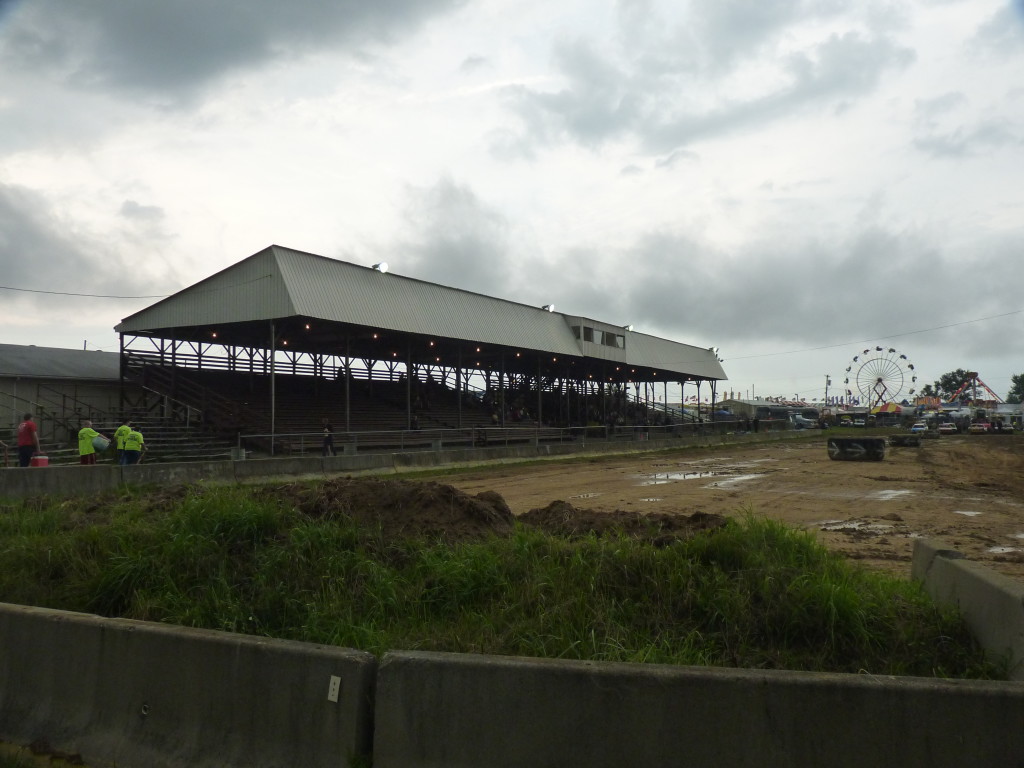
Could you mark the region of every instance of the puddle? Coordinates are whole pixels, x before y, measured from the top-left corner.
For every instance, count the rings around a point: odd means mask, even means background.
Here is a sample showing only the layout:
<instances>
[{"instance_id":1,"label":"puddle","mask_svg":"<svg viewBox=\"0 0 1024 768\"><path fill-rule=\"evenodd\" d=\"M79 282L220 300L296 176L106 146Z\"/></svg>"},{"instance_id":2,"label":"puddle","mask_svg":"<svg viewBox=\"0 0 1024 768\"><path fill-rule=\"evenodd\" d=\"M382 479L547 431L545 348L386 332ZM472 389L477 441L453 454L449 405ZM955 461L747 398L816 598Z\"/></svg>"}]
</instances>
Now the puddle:
<instances>
[{"instance_id":1,"label":"puddle","mask_svg":"<svg viewBox=\"0 0 1024 768\"><path fill-rule=\"evenodd\" d=\"M1013 547L998 547L992 547L986 550L987 553L996 554L1005 554L1023 551L1019 548Z\"/></svg>"},{"instance_id":2,"label":"puddle","mask_svg":"<svg viewBox=\"0 0 1024 768\"><path fill-rule=\"evenodd\" d=\"M869 497L882 501L892 500L906 496L911 495L913 492L909 490L883 490L872 493Z\"/></svg>"},{"instance_id":3,"label":"puddle","mask_svg":"<svg viewBox=\"0 0 1024 768\"><path fill-rule=\"evenodd\" d=\"M638 476L639 477L646 478L640 482L642 486L664 484L676 481L707 478L722 475L723 473L715 471L698 471L696 472L677 472L655 473Z\"/></svg>"},{"instance_id":4,"label":"puddle","mask_svg":"<svg viewBox=\"0 0 1024 768\"><path fill-rule=\"evenodd\" d=\"M976 511L960 510L954 510L953 513L955 514L967 516L972 517L981 515L981 513Z\"/></svg>"},{"instance_id":5,"label":"puddle","mask_svg":"<svg viewBox=\"0 0 1024 768\"><path fill-rule=\"evenodd\" d=\"M658 502L663 500L662 498L658 497L645 497L647 498L643 498L639 499L639 501L644 502Z\"/></svg>"},{"instance_id":6,"label":"puddle","mask_svg":"<svg viewBox=\"0 0 1024 768\"><path fill-rule=\"evenodd\" d=\"M831 521L820 526L822 531L842 532L847 532L852 531L868 533L879 535L891 532L894 529L892 525L883 524L857 520L849 521Z\"/></svg>"},{"instance_id":7,"label":"puddle","mask_svg":"<svg viewBox=\"0 0 1024 768\"><path fill-rule=\"evenodd\" d=\"M705 488L728 488L743 482L745 482L763 477L763 474L749 474L745 475L736 475L722 481L710 484Z\"/></svg>"},{"instance_id":8,"label":"puddle","mask_svg":"<svg viewBox=\"0 0 1024 768\"><path fill-rule=\"evenodd\" d=\"M1011 538L1020 539L1024 539L1024 533L1017 533L1011 535Z\"/></svg>"},{"instance_id":9,"label":"puddle","mask_svg":"<svg viewBox=\"0 0 1024 768\"><path fill-rule=\"evenodd\" d=\"M569 499L583 499L594 498L600 495L600 493L594 492L584 493L570 496Z\"/></svg>"}]
</instances>

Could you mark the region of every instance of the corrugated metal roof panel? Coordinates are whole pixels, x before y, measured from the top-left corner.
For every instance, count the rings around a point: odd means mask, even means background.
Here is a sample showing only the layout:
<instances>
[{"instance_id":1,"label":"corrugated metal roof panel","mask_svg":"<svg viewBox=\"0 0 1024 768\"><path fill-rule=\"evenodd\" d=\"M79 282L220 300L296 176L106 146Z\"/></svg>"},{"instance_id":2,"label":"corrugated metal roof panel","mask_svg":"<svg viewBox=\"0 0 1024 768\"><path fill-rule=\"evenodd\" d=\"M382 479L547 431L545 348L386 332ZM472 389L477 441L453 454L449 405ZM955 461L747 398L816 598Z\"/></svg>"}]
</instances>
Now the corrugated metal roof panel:
<instances>
[{"instance_id":1,"label":"corrugated metal roof panel","mask_svg":"<svg viewBox=\"0 0 1024 768\"><path fill-rule=\"evenodd\" d=\"M129 333L157 328L187 327L256 320L267 320L296 314L288 286L282 278L273 246L124 319L114 330Z\"/></svg>"},{"instance_id":2,"label":"corrugated metal roof panel","mask_svg":"<svg viewBox=\"0 0 1024 768\"><path fill-rule=\"evenodd\" d=\"M561 315L533 307L339 261L275 246L282 277L289 288L298 315L412 333L544 351L560 355L580 355L580 350Z\"/></svg>"},{"instance_id":3,"label":"corrugated metal roof panel","mask_svg":"<svg viewBox=\"0 0 1024 768\"><path fill-rule=\"evenodd\" d=\"M119 355L116 353L43 347L0 344L0 377L19 377L53 379L118 380L120 375Z\"/></svg>"},{"instance_id":4,"label":"corrugated metal roof panel","mask_svg":"<svg viewBox=\"0 0 1024 768\"><path fill-rule=\"evenodd\" d=\"M711 379L726 380L727 376L718 360L717 354L712 350L684 344L637 332L627 332L626 350L628 364L684 373L692 377Z\"/></svg>"}]
</instances>

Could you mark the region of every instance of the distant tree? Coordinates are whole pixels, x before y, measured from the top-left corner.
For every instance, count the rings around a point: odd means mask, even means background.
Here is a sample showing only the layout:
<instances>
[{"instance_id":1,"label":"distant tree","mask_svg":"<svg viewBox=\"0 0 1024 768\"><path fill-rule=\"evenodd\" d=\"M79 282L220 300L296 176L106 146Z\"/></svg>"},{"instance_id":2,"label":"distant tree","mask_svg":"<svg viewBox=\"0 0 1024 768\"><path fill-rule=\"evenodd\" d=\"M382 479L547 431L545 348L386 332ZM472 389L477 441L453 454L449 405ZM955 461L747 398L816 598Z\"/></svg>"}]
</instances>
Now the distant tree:
<instances>
[{"instance_id":1,"label":"distant tree","mask_svg":"<svg viewBox=\"0 0 1024 768\"><path fill-rule=\"evenodd\" d=\"M922 388L919 394L922 397L938 397L938 393L932 384L925 384Z\"/></svg>"},{"instance_id":2,"label":"distant tree","mask_svg":"<svg viewBox=\"0 0 1024 768\"><path fill-rule=\"evenodd\" d=\"M1011 387L1006 398L1006 402L1015 404L1024 402L1024 374L1011 375Z\"/></svg>"}]
</instances>

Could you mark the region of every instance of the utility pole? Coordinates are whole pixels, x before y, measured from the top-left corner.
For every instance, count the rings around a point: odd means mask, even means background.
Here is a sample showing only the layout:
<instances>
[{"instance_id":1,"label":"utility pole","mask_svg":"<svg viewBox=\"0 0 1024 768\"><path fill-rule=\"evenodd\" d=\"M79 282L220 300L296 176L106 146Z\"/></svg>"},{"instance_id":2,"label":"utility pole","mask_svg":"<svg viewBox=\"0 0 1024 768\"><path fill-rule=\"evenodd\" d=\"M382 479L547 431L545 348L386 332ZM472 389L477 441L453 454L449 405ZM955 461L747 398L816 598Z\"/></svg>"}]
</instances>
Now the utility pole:
<instances>
[{"instance_id":1,"label":"utility pole","mask_svg":"<svg viewBox=\"0 0 1024 768\"><path fill-rule=\"evenodd\" d=\"M831 383L830 377L827 373L825 376L826 381L825 382L825 390L824 403L827 407L828 403L828 389Z\"/></svg>"}]
</instances>

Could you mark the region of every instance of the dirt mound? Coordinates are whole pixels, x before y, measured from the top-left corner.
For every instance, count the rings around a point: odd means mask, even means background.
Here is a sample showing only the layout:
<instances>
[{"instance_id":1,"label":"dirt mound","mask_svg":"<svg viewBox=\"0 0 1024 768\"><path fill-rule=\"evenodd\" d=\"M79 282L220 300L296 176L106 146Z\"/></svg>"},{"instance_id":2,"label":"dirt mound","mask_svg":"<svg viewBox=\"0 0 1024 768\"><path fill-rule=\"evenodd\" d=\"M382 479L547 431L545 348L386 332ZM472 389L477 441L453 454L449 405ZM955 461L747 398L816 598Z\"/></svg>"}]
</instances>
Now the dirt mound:
<instances>
[{"instance_id":1,"label":"dirt mound","mask_svg":"<svg viewBox=\"0 0 1024 768\"><path fill-rule=\"evenodd\" d=\"M340 478L315 485L297 483L268 489L263 492L284 500L305 514L315 518L346 516L388 538L400 537L438 539L450 542L478 540L490 535L507 536L513 530L515 518L501 495L493 491L484 491L472 496L447 484L370 478ZM623 511L606 512L576 508L564 501L556 501L541 509L535 509L519 517L519 522L551 534L574 538L589 535L624 535L662 545L692 536L697 532L717 528L725 523L725 517L699 513L688 516L665 513L641 514Z\"/></svg>"},{"instance_id":2,"label":"dirt mound","mask_svg":"<svg viewBox=\"0 0 1024 768\"><path fill-rule=\"evenodd\" d=\"M578 509L564 501L554 501L545 507L533 509L518 518L521 523L535 527L548 533L575 538L591 534L602 535L623 535L637 539L648 540L657 545L663 545L674 541L692 537L696 533L715 529L725 525L727 519L719 515L700 513L685 515L666 513L641 513L618 510L607 512L588 509Z\"/></svg>"},{"instance_id":3,"label":"dirt mound","mask_svg":"<svg viewBox=\"0 0 1024 768\"><path fill-rule=\"evenodd\" d=\"M451 486L438 483L365 478L341 478L316 485L292 484L275 488L270 492L284 498L305 514L314 517L348 516L360 524L380 531L385 538L402 537L440 539L453 542L479 539L489 535L508 535L513 527L513 515L500 495L492 492L484 492L472 496Z\"/></svg>"}]
</instances>

